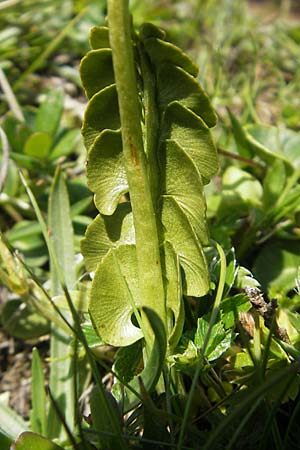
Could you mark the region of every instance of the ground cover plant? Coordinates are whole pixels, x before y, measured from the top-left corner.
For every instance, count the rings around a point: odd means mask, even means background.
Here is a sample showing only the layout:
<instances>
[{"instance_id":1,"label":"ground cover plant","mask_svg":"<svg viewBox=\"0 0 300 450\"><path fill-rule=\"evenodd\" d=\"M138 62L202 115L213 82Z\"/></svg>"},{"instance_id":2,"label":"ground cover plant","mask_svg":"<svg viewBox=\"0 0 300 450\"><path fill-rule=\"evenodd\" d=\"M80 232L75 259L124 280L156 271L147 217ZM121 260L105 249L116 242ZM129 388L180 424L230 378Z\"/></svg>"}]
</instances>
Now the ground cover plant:
<instances>
[{"instance_id":1,"label":"ground cover plant","mask_svg":"<svg viewBox=\"0 0 300 450\"><path fill-rule=\"evenodd\" d=\"M0 81L8 107L1 121L1 238L0 242L1 320L5 335L13 336L30 349L30 410L20 415L12 408L3 386L0 401L0 442L3 449L119 449L140 448L213 449L299 449L299 262L299 127L297 103L299 66L295 61L300 40L291 15L298 12L296 3L284 1L267 12L271 18L249 37L254 21L245 2L222 4L213 0L184 4L144 5L117 0L109 0L107 4L90 4L87 14L80 4L66 3L62 21L69 18L69 31L79 22L81 29L91 25L89 52L81 36L75 49L74 32L64 42L62 33L49 49L46 38L41 41L45 48L34 61L35 50L25 64L25 77L8 63L4 64ZM87 51L80 64L81 82L88 100L81 129L86 151L79 137L78 120L64 116L66 85L50 89L37 106L19 107L18 97L27 103L26 87L34 88L34 77L43 77L46 60L63 41L74 60ZM52 10L55 2L46 2L48 10L33 9L38 16ZM57 72L54 55L45 75ZM280 5L281 19L273 21ZM184 53L177 45L181 42L189 51ZM222 26L230 19L232 30ZM78 78L72 79L78 90ZM1 366L9 364L3 357ZM15 12L10 10L9 23Z\"/></svg>"}]
</instances>

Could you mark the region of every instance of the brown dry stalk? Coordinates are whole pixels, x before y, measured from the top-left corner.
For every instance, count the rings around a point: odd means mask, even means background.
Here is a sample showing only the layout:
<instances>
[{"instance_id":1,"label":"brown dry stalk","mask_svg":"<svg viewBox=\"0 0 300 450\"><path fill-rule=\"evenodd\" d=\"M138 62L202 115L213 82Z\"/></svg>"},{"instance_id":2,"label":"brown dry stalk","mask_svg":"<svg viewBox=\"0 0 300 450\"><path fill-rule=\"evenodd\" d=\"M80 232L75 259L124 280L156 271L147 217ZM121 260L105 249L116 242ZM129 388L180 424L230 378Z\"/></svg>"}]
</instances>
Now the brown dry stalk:
<instances>
[{"instance_id":1,"label":"brown dry stalk","mask_svg":"<svg viewBox=\"0 0 300 450\"><path fill-rule=\"evenodd\" d=\"M256 287L246 287L245 292L248 297L251 304L254 309L263 317L265 326L271 330L277 338L289 344L290 340L285 328L279 326L276 317L276 310L278 306L276 298L269 301L265 300L262 292Z\"/></svg>"}]
</instances>

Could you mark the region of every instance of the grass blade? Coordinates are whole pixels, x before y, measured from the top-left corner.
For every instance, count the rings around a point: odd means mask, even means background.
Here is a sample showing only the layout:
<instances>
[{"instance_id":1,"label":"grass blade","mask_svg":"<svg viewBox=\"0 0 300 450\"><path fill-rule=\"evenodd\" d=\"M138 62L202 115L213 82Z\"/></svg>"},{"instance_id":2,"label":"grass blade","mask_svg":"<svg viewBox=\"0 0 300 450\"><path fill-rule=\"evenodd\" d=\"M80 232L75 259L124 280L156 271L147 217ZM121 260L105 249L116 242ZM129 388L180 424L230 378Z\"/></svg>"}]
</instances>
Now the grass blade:
<instances>
[{"instance_id":1,"label":"grass blade","mask_svg":"<svg viewBox=\"0 0 300 450\"><path fill-rule=\"evenodd\" d=\"M1 67L0 68L0 84L5 96L10 109L16 118L21 122L25 122L25 120L21 109L16 98L6 77Z\"/></svg>"},{"instance_id":2,"label":"grass blade","mask_svg":"<svg viewBox=\"0 0 300 450\"><path fill-rule=\"evenodd\" d=\"M13 87L15 92L19 89L24 81L29 75L37 70L42 66L49 56L53 53L63 40L68 34L76 23L82 18L86 11L84 8L80 13L75 16L50 43L45 49L32 63L22 74L16 82Z\"/></svg>"},{"instance_id":3,"label":"grass blade","mask_svg":"<svg viewBox=\"0 0 300 450\"><path fill-rule=\"evenodd\" d=\"M7 175L8 171L9 157L9 146L7 137L3 129L0 126L0 137L2 148L1 168L0 169L0 192L2 192L2 188L4 185Z\"/></svg>"},{"instance_id":4,"label":"grass blade","mask_svg":"<svg viewBox=\"0 0 300 450\"><path fill-rule=\"evenodd\" d=\"M63 173L62 173L59 167L56 171L51 190L49 202L48 223L50 238L54 248L54 251L57 256L59 267L59 271L64 274L65 283L68 289L74 289L76 281L75 266L74 236L71 218L69 199ZM57 269L53 260L53 256L50 255L52 296L61 294L62 290L60 280L60 276L57 272Z\"/></svg>"},{"instance_id":5,"label":"grass blade","mask_svg":"<svg viewBox=\"0 0 300 450\"><path fill-rule=\"evenodd\" d=\"M3 433L0 428L0 448L3 450L9 450L12 443L12 440L4 433Z\"/></svg>"},{"instance_id":6,"label":"grass blade","mask_svg":"<svg viewBox=\"0 0 300 450\"><path fill-rule=\"evenodd\" d=\"M32 354L32 381L31 385L32 403L32 408L30 416L31 429L34 432L44 435L46 434L46 403L45 380L41 360L37 348L34 348Z\"/></svg>"},{"instance_id":7,"label":"grass blade","mask_svg":"<svg viewBox=\"0 0 300 450\"><path fill-rule=\"evenodd\" d=\"M15 411L5 404L0 402L0 433L2 433L10 439L15 440L19 434L29 429L29 424L22 419Z\"/></svg>"},{"instance_id":8,"label":"grass blade","mask_svg":"<svg viewBox=\"0 0 300 450\"><path fill-rule=\"evenodd\" d=\"M52 255L50 253L51 283L51 291L53 297L62 293L60 278L62 272L67 289L73 289L76 281L74 260L75 260L73 229L71 219L69 199L63 174L59 167L56 171L51 189L48 208L48 225L50 237L59 268L57 267ZM49 386L58 408L64 415L68 427L73 432L75 425L75 409L74 386L74 375L73 359L71 356L70 337L68 334L59 329L54 325L52 327L50 348L51 352L50 379ZM52 401L49 409L48 424L48 437L65 437L65 430ZM68 321L72 321L70 311L66 317Z\"/></svg>"},{"instance_id":9,"label":"grass blade","mask_svg":"<svg viewBox=\"0 0 300 450\"><path fill-rule=\"evenodd\" d=\"M223 433L238 417L242 417L244 411L251 407L252 404L261 397L261 398L265 396L268 391L278 383L290 376L299 372L300 363L299 361L292 364L288 367L277 372L273 375L266 381L249 392L247 397L239 404L233 412L224 418L222 420L218 426L216 426L210 436L201 450L209 450L215 447L217 441Z\"/></svg>"}]
</instances>

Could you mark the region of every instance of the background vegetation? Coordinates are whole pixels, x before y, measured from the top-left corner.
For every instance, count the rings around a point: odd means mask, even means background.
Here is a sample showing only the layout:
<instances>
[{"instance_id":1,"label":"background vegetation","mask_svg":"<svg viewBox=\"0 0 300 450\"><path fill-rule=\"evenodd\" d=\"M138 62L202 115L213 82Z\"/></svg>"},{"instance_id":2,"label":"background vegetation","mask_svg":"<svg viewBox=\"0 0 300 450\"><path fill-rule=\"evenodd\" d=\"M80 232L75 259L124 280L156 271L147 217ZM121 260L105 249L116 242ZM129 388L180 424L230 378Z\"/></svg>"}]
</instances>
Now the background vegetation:
<instances>
[{"instance_id":1,"label":"background vegetation","mask_svg":"<svg viewBox=\"0 0 300 450\"><path fill-rule=\"evenodd\" d=\"M206 250L211 276L211 291L203 299L185 298L185 329L176 350L168 359L179 379L166 382L170 392L152 397L144 393L144 407L122 418L122 429L131 448L223 448L245 449L258 448L299 449L299 425L300 278L299 274L300 260L300 121L299 4L292 1L198 0L133 2L130 3L135 27L148 20L166 30L168 39L185 50L199 66L199 80L207 92L218 115L218 122L213 132L220 159L220 171L205 189L211 244ZM94 430L106 430L97 421L96 405L91 394L91 378L96 379L95 370L99 373L108 391L117 378L126 383L133 374L130 369L138 364L141 349L136 346L126 353L105 345L94 332L84 302L90 281L80 251L80 240L97 212L86 182L85 167L86 153L79 133L86 101L79 77L79 61L89 49L88 34L91 26L105 24L106 6L105 1L7 0L0 3L1 164L0 175L0 271L1 335L0 427L2 448L7 449L20 432L29 429L55 441L64 448L107 448ZM77 292L71 297L80 313L81 327L76 328L79 339L68 339L64 346L49 356L50 342L57 329L69 335L63 319L72 320L53 259L49 262L49 247L43 235L43 219L51 231L59 229L60 241L52 243L63 255L64 281L67 287L77 283ZM208 334L216 293L227 266L219 312ZM226 258L224 262L213 244L214 240L222 246ZM50 391L43 391L44 377L49 381ZM54 300L63 317L54 310L49 298ZM89 416L89 404L94 408L92 425ZM88 346L84 349L80 329ZM63 411L63 417L58 417L56 407ZM39 413L47 409L47 418ZM199 348L206 351L199 356ZM58 379L64 379L59 388Z\"/></svg>"}]
</instances>

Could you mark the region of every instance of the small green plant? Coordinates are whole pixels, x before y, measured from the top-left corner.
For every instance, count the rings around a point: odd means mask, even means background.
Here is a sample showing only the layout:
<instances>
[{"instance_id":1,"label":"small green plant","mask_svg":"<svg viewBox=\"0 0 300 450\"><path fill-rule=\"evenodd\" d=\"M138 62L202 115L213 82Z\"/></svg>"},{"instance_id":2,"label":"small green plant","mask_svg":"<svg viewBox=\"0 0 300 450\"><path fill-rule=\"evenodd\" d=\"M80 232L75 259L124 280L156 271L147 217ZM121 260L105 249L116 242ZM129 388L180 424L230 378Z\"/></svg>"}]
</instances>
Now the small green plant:
<instances>
[{"instance_id":1,"label":"small green plant","mask_svg":"<svg viewBox=\"0 0 300 450\"><path fill-rule=\"evenodd\" d=\"M86 111L82 132L88 151L87 179L89 187L95 194L95 203L100 213L88 229L82 244L82 250L88 271L95 271L91 289L89 309L93 323L102 339L113 346L129 346L144 336L149 357L152 350L152 332L143 308L149 308L156 313L168 338L168 352L172 351L181 336L184 319L182 294L198 297L205 295L209 289L209 276L203 246L208 244L208 234L205 213L206 209L203 188L218 168L217 154L209 130L217 121L206 95L196 79L197 69L188 56L166 41L164 32L150 24L142 25L139 34L133 33L126 2L108 2L108 16L109 28L93 28L91 34L92 51L81 62L81 74L83 85L90 100ZM145 376L150 369L154 377L147 389L159 375L145 365Z\"/></svg>"},{"instance_id":2,"label":"small green plant","mask_svg":"<svg viewBox=\"0 0 300 450\"><path fill-rule=\"evenodd\" d=\"M31 132L23 138L15 163L23 166L22 201L26 191L37 219L37 230L46 243L49 255L31 271L28 257L7 249L5 236L0 242L1 280L14 295L0 311L2 321L9 332L30 335L34 326L37 334L50 330L49 388L45 389L43 365L36 349L32 355L32 402L29 422L22 420L5 404L0 403L0 445L4 448L43 450L145 449L149 448L187 450L219 448L240 450L297 448L299 397L299 275L297 269L299 265L299 161L298 154L299 136L295 131L245 122L257 119L250 91L253 53L246 66L243 57L249 53L249 40L242 37L242 23L251 24L242 13L246 4L220 6L215 0L204 3L191 25L191 31L212 21L218 33L211 45L219 45L219 58L214 63L215 70L205 80L216 106L227 105L230 109L215 128L216 115L197 79L197 68L190 58L167 40L165 33L158 27L147 23L135 30L125 0L108 0L108 27L93 27L90 37L91 51L83 58L80 69L83 86L89 99L82 130L88 153L87 178L99 214L90 224L81 243L87 274L81 262L75 263L79 235L74 241L75 215L86 210L89 199L74 198L69 177L77 177L77 163L51 157L53 149L61 137L60 128L52 136L52 146L45 145L41 154L35 144L36 127L26 116L26 126ZM244 77L234 77L231 88L224 84L227 67L220 73L220 54L231 53L233 46L241 58L232 53L234 63L246 68ZM236 113L231 89L240 85L239 97L246 105L243 117ZM235 29L228 34L220 25L232 12ZM9 117L3 128L11 144L18 135L5 125L12 123ZM217 138L221 169L211 184L210 178L217 173L219 163L210 128ZM133 13L148 7L132 2ZM61 109L58 102L52 117L60 117ZM40 176L46 183L40 191L36 182ZM210 66L200 65L203 74ZM5 234L14 244L10 230ZM252 41L260 42L261 36L255 36ZM260 87L254 86L253 99ZM202 50L199 62L206 59ZM19 122L12 130L22 129Z\"/></svg>"},{"instance_id":3,"label":"small green plant","mask_svg":"<svg viewBox=\"0 0 300 450\"><path fill-rule=\"evenodd\" d=\"M40 268L44 267L48 259L47 249L43 240L40 226L35 219L35 214L20 180L18 170L22 170L27 176L32 190L42 210L46 213L50 187L58 163L63 169L68 168L70 172L74 172L68 179L68 187L70 195L75 232L78 236L75 249L79 249L79 240L90 218L85 214L91 207L91 196L86 186L85 177L75 176L75 167L79 173L84 171L84 148L80 141L80 131L76 128L70 129L62 124L62 119L64 107L64 95L61 89L53 89L47 93L38 108L29 107L20 109L20 117L16 119L16 111L11 111L6 114L2 122L1 141L3 151L1 157L2 169L0 179L1 188L0 199L1 212L0 227L11 245L22 252L26 262L32 267ZM71 156L75 161L67 161Z\"/></svg>"},{"instance_id":4,"label":"small green plant","mask_svg":"<svg viewBox=\"0 0 300 450\"><path fill-rule=\"evenodd\" d=\"M175 345L181 332L183 317L181 302L182 293L199 297L205 295L209 289L208 270L202 247L208 243L203 184L208 182L218 167L216 151L208 128L215 125L216 119L207 97L196 79L197 69L188 56L166 41L163 31L146 23L137 35L131 30L130 17L125 5L109 2L108 18L110 26L109 41L112 49L108 48L108 28L93 28L91 35L92 50L81 62L81 74L84 87L90 99L85 116L82 131L88 151L87 179L89 187L95 194L95 204L101 213L88 228L82 247L88 270L95 271L91 294L90 310L95 326L104 340L114 345L129 345L147 334L147 324L140 316L143 306L153 309L162 320L171 344ZM141 330L131 320L134 314ZM111 284L116 286L112 293Z\"/></svg>"}]
</instances>

